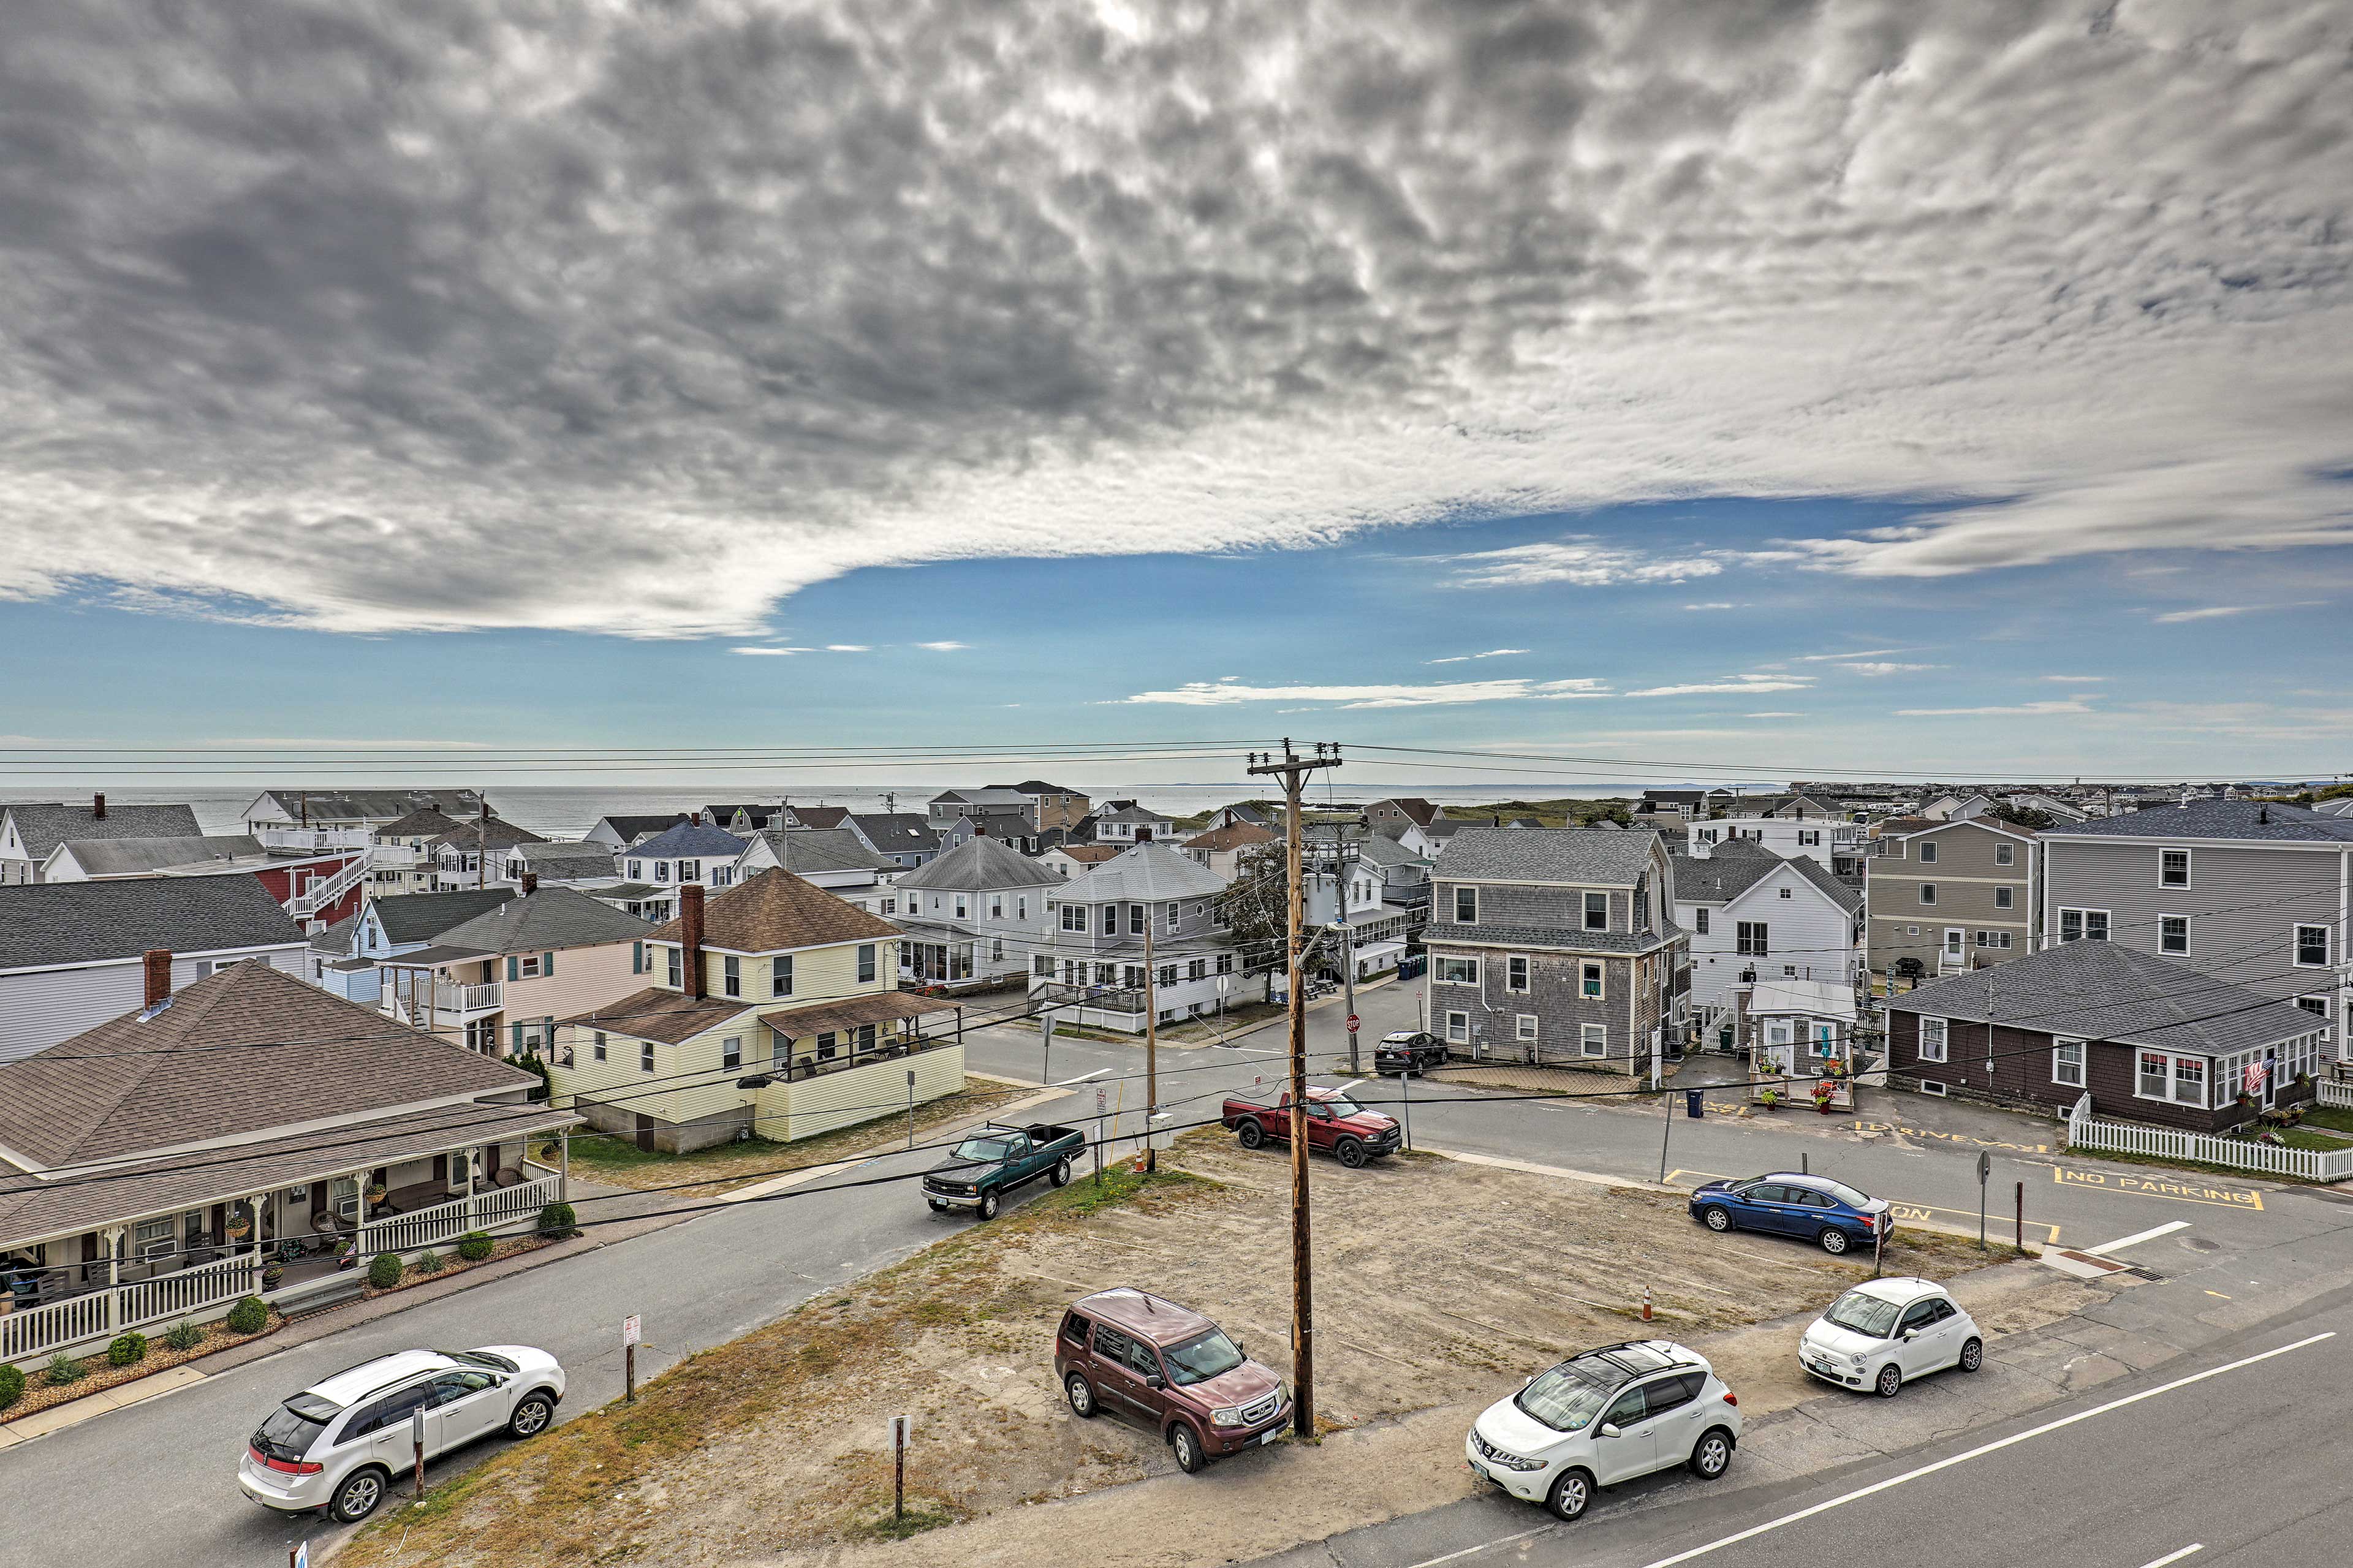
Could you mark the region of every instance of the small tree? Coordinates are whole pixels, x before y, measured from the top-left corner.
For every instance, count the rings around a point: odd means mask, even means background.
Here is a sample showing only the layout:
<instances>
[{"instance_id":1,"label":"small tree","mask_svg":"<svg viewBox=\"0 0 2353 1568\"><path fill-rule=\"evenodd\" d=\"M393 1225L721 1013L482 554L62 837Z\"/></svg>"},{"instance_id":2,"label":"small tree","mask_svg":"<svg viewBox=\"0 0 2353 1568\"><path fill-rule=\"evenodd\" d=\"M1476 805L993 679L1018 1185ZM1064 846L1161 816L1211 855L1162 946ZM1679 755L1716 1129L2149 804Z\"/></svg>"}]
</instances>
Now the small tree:
<instances>
[{"instance_id":1,"label":"small tree","mask_svg":"<svg viewBox=\"0 0 2353 1568\"><path fill-rule=\"evenodd\" d=\"M1235 879L1219 897L1219 907L1240 952L1244 973L1260 971L1266 974L1269 999L1273 973L1287 964L1288 917L1288 876L1286 850L1282 841L1246 846L1238 856Z\"/></svg>"},{"instance_id":2,"label":"small tree","mask_svg":"<svg viewBox=\"0 0 2353 1568\"><path fill-rule=\"evenodd\" d=\"M575 1209L568 1202L555 1201L543 1205L539 1217L538 1231L543 1237L556 1239L578 1235Z\"/></svg>"},{"instance_id":3,"label":"small tree","mask_svg":"<svg viewBox=\"0 0 2353 1568\"><path fill-rule=\"evenodd\" d=\"M189 1321L182 1320L164 1331L162 1337L166 1348L178 1352L185 1352L195 1349L202 1344L206 1336L204 1330Z\"/></svg>"},{"instance_id":4,"label":"small tree","mask_svg":"<svg viewBox=\"0 0 2353 1568\"><path fill-rule=\"evenodd\" d=\"M269 1325L269 1307L259 1297L248 1296L237 1300L227 1315L227 1324L233 1332L248 1335L259 1333Z\"/></svg>"}]
</instances>

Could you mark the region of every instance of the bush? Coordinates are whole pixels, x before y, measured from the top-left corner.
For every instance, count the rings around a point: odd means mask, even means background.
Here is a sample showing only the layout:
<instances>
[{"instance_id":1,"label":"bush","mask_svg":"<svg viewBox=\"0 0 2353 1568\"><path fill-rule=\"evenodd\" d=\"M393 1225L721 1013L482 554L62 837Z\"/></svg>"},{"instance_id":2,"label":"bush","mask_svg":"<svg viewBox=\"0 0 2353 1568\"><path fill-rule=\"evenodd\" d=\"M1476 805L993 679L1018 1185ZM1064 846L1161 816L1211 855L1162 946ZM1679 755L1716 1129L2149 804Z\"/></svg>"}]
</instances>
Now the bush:
<instances>
[{"instance_id":1,"label":"bush","mask_svg":"<svg viewBox=\"0 0 2353 1568\"><path fill-rule=\"evenodd\" d=\"M162 1335L163 1342L172 1351L183 1352L193 1351L202 1344L206 1336L204 1330L192 1322L185 1320L175 1323Z\"/></svg>"},{"instance_id":2,"label":"bush","mask_svg":"<svg viewBox=\"0 0 2353 1568\"><path fill-rule=\"evenodd\" d=\"M420 1254L415 1264L416 1268L421 1273L429 1275L439 1272L445 1266L445 1259L438 1251L427 1249Z\"/></svg>"},{"instance_id":3,"label":"bush","mask_svg":"<svg viewBox=\"0 0 2353 1568\"><path fill-rule=\"evenodd\" d=\"M469 1261L479 1261L488 1258L493 1250L494 1244L491 1237L486 1233L478 1230L466 1233L459 1239L457 1249L460 1257Z\"/></svg>"},{"instance_id":4,"label":"bush","mask_svg":"<svg viewBox=\"0 0 2353 1568\"><path fill-rule=\"evenodd\" d=\"M269 1310L259 1297L248 1296L237 1300L227 1315L226 1321L231 1331L242 1334L259 1333L268 1326Z\"/></svg>"},{"instance_id":5,"label":"bush","mask_svg":"<svg viewBox=\"0 0 2353 1568\"><path fill-rule=\"evenodd\" d=\"M396 1254L387 1252L376 1255L369 1263L366 1275L368 1285L378 1289L388 1289L398 1284L404 1270L402 1260Z\"/></svg>"},{"instance_id":6,"label":"bush","mask_svg":"<svg viewBox=\"0 0 2353 1568\"><path fill-rule=\"evenodd\" d=\"M573 1205L566 1202L557 1201L544 1205L539 1215L538 1230L541 1237L552 1238L566 1237L578 1234L576 1214Z\"/></svg>"},{"instance_id":7,"label":"bush","mask_svg":"<svg viewBox=\"0 0 2353 1568\"><path fill-rule=\"evenodd\" d=\"M110 1365L119 1368L130 1366L143 1359L148 1352L149 1342L145 1335L135 1331L118 1335L109 1345L107 1353Z\"/></svg>"},{"instance_id":8,"label":"bush","mask_svg":"<svg viewBox=\"0 0 2353 1568\"><path fill-rule=\"evenodd\" d=\"M85 1375L86 1368L81 1361L59 1352L51 1359L45 1372L46 1380L51 1386L64 1386L79 1381Z\"/></svg>"},{"instance_id":9,"label":"bush","mask_svg":"<svg viewBox=\"0 0 2353 1568\"><path fill-rule=\"evenodd\" d=\"M4 1409L15 1404L22 1395L26 1384L25 1373L13 1364L0 1363L0 1409Z\"/></svg>"}]
</instances>

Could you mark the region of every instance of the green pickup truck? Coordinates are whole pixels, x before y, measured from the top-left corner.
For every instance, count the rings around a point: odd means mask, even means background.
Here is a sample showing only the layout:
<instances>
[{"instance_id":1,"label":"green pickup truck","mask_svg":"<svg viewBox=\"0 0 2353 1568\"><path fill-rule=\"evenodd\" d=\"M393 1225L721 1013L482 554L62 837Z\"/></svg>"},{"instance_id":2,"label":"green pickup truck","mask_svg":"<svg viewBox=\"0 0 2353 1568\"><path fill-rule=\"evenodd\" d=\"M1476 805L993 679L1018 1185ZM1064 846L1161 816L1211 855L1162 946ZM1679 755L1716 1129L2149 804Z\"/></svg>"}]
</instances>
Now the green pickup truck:
<instances>
[{"instance_id":1,"label":"green pickup truck","mask_svg":"<svg viewBox=\"0 0 2353 1568\"><path fill-rule=\"evenodd\" d=\"M1085 1134L1080 1129L1034 1123L1026 1127L983 1126L965 1137L923 1178L923 1188L932 1209L940 1213L957 1206L976 1210L983 1220L996 1217L1004 1196L1043 1173L1057 1188L1070 1182L1075 1159L1085 1145Z\"/></svg>"}]
</instances>

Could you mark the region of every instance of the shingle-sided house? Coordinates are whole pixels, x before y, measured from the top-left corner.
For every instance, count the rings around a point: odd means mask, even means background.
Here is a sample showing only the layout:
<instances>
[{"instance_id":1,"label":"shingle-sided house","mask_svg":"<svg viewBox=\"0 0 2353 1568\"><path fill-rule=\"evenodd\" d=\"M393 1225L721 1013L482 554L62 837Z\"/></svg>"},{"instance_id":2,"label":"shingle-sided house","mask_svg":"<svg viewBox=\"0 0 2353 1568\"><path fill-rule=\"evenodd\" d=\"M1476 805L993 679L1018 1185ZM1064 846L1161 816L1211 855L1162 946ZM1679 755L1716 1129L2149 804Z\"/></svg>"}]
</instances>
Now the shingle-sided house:
<instances>
[{"instance_id":1,"label":"shingle-sided house","mask_svg":"<svg viewBox=\"0 0 2353 1568\"><path fill-rule=\"evenodd\" d=\"M1620 1072L1647 1072L1665 1032L1681 1033L1688 999L1688 942L1672 919L1674 888L1669 855L1655 834L1468 826L1453 834L1434 864L1432 916L1422 935L1430 955L1430 1024L1456 1051L1479 1058L1580 1066Z\"/></svg>"},{"instance_id":2,"label":"shingle-sided house","mask_svg":"<svg viewBox=\"0 0 2353 1568\"><path fill-rule=\"evenodd\" d=\"M1759 984L1777 981L1821 982L1853 989L1861 976L1862 894L1810 857L1785 858L1750 840L1715 846L1706 857L1673 856L1674 920L1690 937L1691 1005L1710 1020L1719 1014L1735 1029L1736 1044L1746 1045L1748 1010L1742 1004Z\"/></svg>"},{"instance_id":3,"label":"shingle-sided house","mask_svg":"<svg viewBox=\"0 0 2353 1568\"><path fill-rule=\"evenodd\" d=\"M643 941L651 931L647 923L577 889L551 886L512 898L439 933L431 943L382 962L379 1008L387 1016L474 1050L504 1056L539 1052L553 1040L555 1021L616 1000L643 987L646 961Z\"/></svg>"},{"instance_id":4,"label":"shingle-sided house","mask_svg":"<svg viewBox=\"0 0 2353 1568\"><path fill-rule=\"evenodd\" d=\"M1063 888L1062 877L996 838L973 837L922 867L899 876L896 886L906 938L900 950L906 977L922 983L991 980L1029 973L1032 955L1044 945L1050 928L1048 891Z\"/></svg>"},{"instance_id":5,"label":"shingle-sided house","mask_svg":"<svg viewBox=\"0 0 2353 1568\"><path fill-rule=\"evenodd\" d=\"M463 821L427 843L435 876L435 889L445 891L483 887L499 879L505 866L505 852L516 847L544 842L543 837L491 815Z\"/></svg>"},{"instance_id":6,"label":"shingle-sided house","mask_svg":"<svg viewBox=\"0 0 2353 1568\"><path fill-rule=\"evenodd\" d=\"M1099 841L1124 847L1129 844L1150 841L1166 841L1176 836L1176 821L1166 814L1135 804L1129 804L1115 811L1096 815L1094 832Z\"/></svg>"},{"instance_id":7,"label":"shingle-sided house","mask_svg":"<svg viewBox=\"0 0 2353 1568\"><path fill-rule=\"evenodd\" d=\"M904 868L913 868L936 857L940 851L939 834L923 815L906 813L851 814L843 824L856 833L868 847Z\"/></svg>"},{"instance_id":8,"label":"shingle-sided house","mask_svg":"<svg viewBox=\"0 0 2353 1568\"><path fill-rule=\"evenodd\" d=\"M41 865L58 846L69 841L200 837L204 831L187 805L111 805L100 793L87 805L57 802L0 805L0 887L32 883L42 880Z\"/></svg>"},{"instance_id":9,"label":"shingle-sided house","mask_svg":"<svg viewBox=\"0 0 2353 1568\"><path fill-rule=\"evenodd\" d=\"M1960 1093L2064 1111L2087 1094L2097 1115L2206 1132L2223 1131L2274 1105L2308 1100L2325 1055L2326 1024L2303 1008L2170 960L2110 942L2080 941L1931 983L1888 1001L1890 1080L1936 1093Z\"/></svg>"},{"instance_id":10,"label":"shingle-sided house","mask_svg":"<svg viewBox=\"0 0 2353 1568\"><path fill-rule=\"evenodd\" d=\"M677 889L691 885L721 890L734 883L734 866L748 845L747 841L701 821L683 821L629 847L620 858L621 874L626 884L643 884L662 890L639 901L646 918L658 921L673 917L677 910Z\"/></svg>"},{"instance_id":11,"label":"shingle-sided house","mask_svg":"<svg viewBox=\"0 0 2353 1568\"><path fill-rule=\"evenodd\" d=\"M412 1254L471 1230L526 1229L562 1191L561 1175L526 1163L526 1141L575 1123L572 1112L529 1102L533 1076L428 1037L321 991L262 962L235 963L175 992L160 956L129 1011L43 1051L0 1066L0 1256L15 1309L0 1316L0 1361L29 1363L100 1344L119 1331L219 1316L238 1296L293 1293L337 1268L338 1252ZM309 1243L311 1256L281 1270L275 1258L280 1242Z\"/></svg>"},{"instance_id":12,"label":"shingle-sided house","mask_svg":"<svg viewBox=\"0 0 2353 1568\"><path fill-rule=\"evenodd\" d=\"M1046 946L1030 960L1029 996L1032 1005L1071 1005L1057 1016L1084 1026L1139 1033L1145 1028L1148 1003L1163 1024L1219 1010L1223 1002L1240 999L1242 966L1220 903L1226 881L1169 844L1145 841L1052 889Z\"/></svg>"}]
</instances>

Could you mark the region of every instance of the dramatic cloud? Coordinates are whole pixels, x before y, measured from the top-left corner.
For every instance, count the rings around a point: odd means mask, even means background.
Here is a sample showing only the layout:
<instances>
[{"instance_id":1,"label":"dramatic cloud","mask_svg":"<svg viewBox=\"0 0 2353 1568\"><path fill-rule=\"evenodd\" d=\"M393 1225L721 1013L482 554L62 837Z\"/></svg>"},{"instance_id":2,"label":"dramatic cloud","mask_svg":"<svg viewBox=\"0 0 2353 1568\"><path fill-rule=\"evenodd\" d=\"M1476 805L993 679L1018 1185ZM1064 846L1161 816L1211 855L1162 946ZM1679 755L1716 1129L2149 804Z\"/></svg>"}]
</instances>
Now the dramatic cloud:
<instances>
[{"instance_id":1,"label":"dramatic cloud","mask_svg":"<svg viewBox=\"0 0 2353 1568\"><path fill-rule=\"evenodd\" d=\"M1123 700L1127 703L1154 703L1192 706L1214 706L1266 701L1335 703L1345 709L1388 709L1530 699L1567 700L1610 696L1599 679L1577 679L1540 681L1519 679L1425 684L1341 686L1298 685L1275 687L1248 686L1229 679L1216 682L1192 682L1172 690L1141 692Z\"/></svg>"},{"instance_id":2,"label":"dramatic cloud","mask_svg":"<svg viewBox=\"0 0 2353 1568\"><path fill-rule=\"evenodd\" d=\"M1373 526L1702 496L1895 496L1919 510L1867 536L1789 541L1781 564L1926 576L2150 547L2243 550L2353 542L2342 345L2353 336L2345 6L2317 0L2231 5L1704 5L1665 0L1563 10L1387 0L737 5L86 0L12 9L0 74L0 596L90 595L143 610L356 631L522 626L753 639L782 595L857 567L970 557L1308 546ZM1566 540L1457 563L1485 584L1676 582L1724 566L1679 540L1630 550Z\"/></svg>"},{"instance_id":3,"label":"dramatic cloud","mask_svg":"<svg viewBox=\"0 0 2353 1568\"><path fill-rule=\"evenodd\" d=\"M1814 678L1808 676L1774 676L1751 673L1727 678L1720 681L1672 685L1633 690L1625 694L1630 697L1663 697L1697 694L1746 694L1807 689L1814 686Z\"/></svg>"},{"instance_id":4,"label":"dramatic cloud","mask_svg":"<svg viewBox=\"0 0 2353 1568\"><path fill-rule=\"evenodd\" d=\"M1997 715L2032 716L2089 713L2096 711L2081 699L2038 700L2021 704L1942 708L1900 709L1895 710L1900 717L1921 717Z\"/></svg>"}]
</instances>

